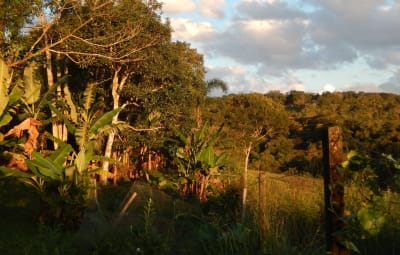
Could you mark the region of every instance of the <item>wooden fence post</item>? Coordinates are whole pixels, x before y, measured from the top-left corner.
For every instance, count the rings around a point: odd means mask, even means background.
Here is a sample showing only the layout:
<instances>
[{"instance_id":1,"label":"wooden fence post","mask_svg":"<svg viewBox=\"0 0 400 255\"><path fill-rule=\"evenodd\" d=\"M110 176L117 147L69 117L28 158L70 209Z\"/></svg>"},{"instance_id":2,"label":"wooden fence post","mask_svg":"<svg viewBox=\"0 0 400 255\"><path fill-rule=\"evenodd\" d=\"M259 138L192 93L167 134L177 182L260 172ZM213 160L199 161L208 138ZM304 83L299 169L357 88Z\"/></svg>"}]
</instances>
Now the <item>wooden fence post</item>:
<instances>
[{"instance_id":1,"label":"wooden fence post","mask_svg":"<svg viewBox=\"0 0 400 255\"><path fill-rule=\"evenodd\" d=\"M342 183L344 177L337 171L337 167L343 162L342 141L342 136L340 127L335 127L330 127L326 129L323 135L323 147L324 169L325 215L326 213L326 236L327 246L326 248L327 254L338 255L350 255L350 250L340 244L339 239L340 237L333 235L344 228L343 223L340 218L344 215L344 187Z\"/></svg>"}]
</instances>

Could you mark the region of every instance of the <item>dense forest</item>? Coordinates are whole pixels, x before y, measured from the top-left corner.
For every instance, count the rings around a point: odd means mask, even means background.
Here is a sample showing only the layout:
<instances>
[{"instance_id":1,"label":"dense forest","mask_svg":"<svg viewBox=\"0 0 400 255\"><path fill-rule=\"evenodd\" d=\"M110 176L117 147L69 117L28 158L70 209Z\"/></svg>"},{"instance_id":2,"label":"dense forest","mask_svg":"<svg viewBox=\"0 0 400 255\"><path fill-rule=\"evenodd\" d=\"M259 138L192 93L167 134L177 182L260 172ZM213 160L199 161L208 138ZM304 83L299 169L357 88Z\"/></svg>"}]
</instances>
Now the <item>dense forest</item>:
<instances>
[{"instance_id":1,"label":"dense forest","mask_svg":"<svg viewBox=\"0 0 400 255\"><path fill-rule=\"evenodd\" d=\"M204 110L204 119L217 126L223 122L225 134L221 144L231 149L235 141L244 141L243 132L252 135L254 131L261 128L269 134L259 142L250 155L250 163L254 169L260 168L264 171L280 172L284 171L307 172L315 176L320 175L322 155L321 129L328 126L341 126L343 133L345 151L359 150L377 158L384 153L399 158L399 139L398 132L400 127L399 110L399 96L385 93L343 92L316 94L294 91L283 93L273 91L264 95L256 94L231 95L218 98L208 98Z\"/></svg>"},{"instance_id":2,"label":"dense forest","mask_svg":"<svg viewBox=\"0 0 400 255\"><path fill-rule=\"evenodd\" d=\"M312 230L302 229L295 218L282 212L281 203L270 225L270 247L264 234L254 230L253 214L245 214L247 183L254 182L255 173L266 172L274 176L295 176L296 180L307 180L319 187L322 174L322 156L321 129L334 125L342 128L345 152L358 151L369 161L362 168L372 169L377 178L379 189L397 191L397 160L400 156L400 96L385 93L341 92L314 94L300 91L238 94L209 97L209 92L216 89L225 94L230 85L217 78L206 81L203 57L186 42L172 41L169 21L161 19L162 5L154 0L45 1L41 0L0 1L0 79L0 208L7 231L18 236L24 233L26 245L18 250L18 238L8 240L6 233L0 235L0 254L17 254L73 254L76 249L81 254L196 254L205 250L210 254L267 254L278 254L285 247L287 254L318 254L323 246L323 235L319 229L321 208L317 208L309 218L296 210L295 215ZM127 211L135 197L150 193L149 199L142 202L145 214L143 221L124 224L122 238L112 239L120 220L127 222ZM171 200L173 211L172 221L160 217L157 223L153 222L154 205L161 212L159 207ZM97 226L102 236L82 233L89 222L103 222ZM289 229L296 225L297 234L285 240L276 238ZM179 235L192 234L183 248L179 246ZM178 202L186 203L183 214L177 212ZM58 240L37 246L50 235ZM28 224L21 223L21 233L12 224L26 220ZM254 187L249 187L249 201L254 200ZM161 198L153 205L154 194ZM286 217L282 224L278 224L281 215ZM35 224L33 229L24 230L29 224ZM248 211L258 207L254 204L248 207ZM81 236L69 238L72 232ZM277 223L274 234L272 223Z\"/></svg>"}]
</instances>

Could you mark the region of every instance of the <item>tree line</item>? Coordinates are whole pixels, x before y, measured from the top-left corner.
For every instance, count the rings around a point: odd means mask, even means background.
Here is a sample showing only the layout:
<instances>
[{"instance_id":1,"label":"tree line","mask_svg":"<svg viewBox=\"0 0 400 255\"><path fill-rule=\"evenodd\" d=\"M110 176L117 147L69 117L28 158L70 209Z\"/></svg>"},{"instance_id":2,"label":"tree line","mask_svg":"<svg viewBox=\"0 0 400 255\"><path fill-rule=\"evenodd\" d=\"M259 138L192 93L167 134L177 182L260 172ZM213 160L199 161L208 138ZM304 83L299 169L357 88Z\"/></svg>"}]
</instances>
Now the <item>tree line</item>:
<instances>
[{"instance_id":1,"label":"tree line","mask_svg":"<svg viewBox=\"0 0 400 255\"><path fill-rule=\"evenodd\" d=\"M400 97L395 94L384 93L340 92L318 94L295 91L284 93L277 91L272 91L265 94L249 94L229 95L218 98L208 98L204 112L204 118L211 123L224 123L224 134L221 145L225 148L235 148L230 154L234 160L243 166L243 149L245 145L244 141L253 142L253 148L248 157L251 168L266 171L281 172L309 173L319 177L322 173L322 155L321 128L329 126L339 126L343 129L344 151L358 150L369 155L374 159L374 167L384 176L389 177L395 169L387 161L382 158L382 154L391 155L397 159L400 155L400 142L398 133L400 129L399 101Z\"/></svg>"}]
</instances>

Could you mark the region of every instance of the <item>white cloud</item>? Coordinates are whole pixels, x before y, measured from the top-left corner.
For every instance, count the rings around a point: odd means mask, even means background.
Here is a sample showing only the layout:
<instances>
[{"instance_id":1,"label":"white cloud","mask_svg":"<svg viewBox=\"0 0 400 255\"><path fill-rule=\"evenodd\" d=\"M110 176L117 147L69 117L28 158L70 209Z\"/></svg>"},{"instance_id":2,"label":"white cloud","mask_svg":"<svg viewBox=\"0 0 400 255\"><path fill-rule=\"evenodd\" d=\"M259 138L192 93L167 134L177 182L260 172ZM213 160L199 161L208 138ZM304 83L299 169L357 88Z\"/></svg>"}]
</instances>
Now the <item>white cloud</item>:
<instances>
[{"instance_id":1,"label":"white cloud","mask_svg":"<svg viewBox=\"0 0 400 255\"><path fill-rule=\"evenodd\" d=\"M299 91L303 91L307 90L305 85L299 78L292 74L287 74L278 82L269 82L273 85L269 86L269 90L278 90L282 92Z\"/></svg>"},{"instance_id":2,"label":"white cloud","mask_svg":"<svg viewBox=\"0 0 400 255\"><path fill-rule=\"evenodd\" d=\"M181 18L176 19L171 19L171 24L174 29L173 34L173 40L199 41L205 41L211 38L215 32L215 30L211 23L205 22L197 22L189 19Z\"/></svg>"},{"instance_id":3,"label":"white cloud","mask_svg":"<svg viewBox=\"0 0 400 255\"><path fill-rule=\"evenodd\" d=\"M207 17L216 18L220 18L224 17L224 13L223 8L224 4L224 0L200 0L199 3L200 13L205 16Z\"/></svg>"},{"instance_id":4,"label":"white cloud","mask_svg":"<svg viewBox=\"0 0 400 255\"><path fill-rule=\"evenodd\" d=\"M190 12L195 10L196 9L196 5L193 0L162 0L163 7L163 11L167 13L173 13Z\"/></svg>"},{"instance_id":5,"label":"white cloud","mask_svg":"<svg viewBox=\"0 0 400 255\"><path fill-rule=\"evenodd\" d=\"M328 83L324 85L323 85L322 89L320 93L327 92L331 92L331 93L335 91L336 90L334 86Z\"/></svg>"},{"instance_id":6,"label":"white cloud","mask_svg":"<svg viewBox=\"0 0 400 255\"><path fill-rule=\"evenodd\" d=\"M262 20L243 20L234 22L226 31L219 33L215 40L209 42L207 49L216 52L223 56L228 56L240 63L253 64L261 64L266 63L270 66L289 67L301 61L300 60L302 36L306 26L301 22L294 21Z\"/></svg>"},{"instance_id":7,"label":"white cloud","mask_svg":"<svg viewBox=\"0 0 400 255\"><path fill-rule=\"evenodd\" d=\"M364 92L373 93L377 93L384 92L380 86L376 84L370 83L351 83L343 85L340 89L338 89L336 90L345 91Z\"/></svg>"},{"instance_id":8,"label":"white cloud","mask_svg":"<svg viewBox=\"0 0 400 255\"><path fill-rule=\"evenodd\" d=\"M310 36L314 42L323 47L326 51L321 53L329 55L337 55L336 63L341 60L347 61L367 55L371 58L380 58L381 54L392 55L399 51L400 35L398 31L400 24L400 4L393 2L391 4L384 0L364 0L361 2L358 0L327 0L323 1L315 0L307 0L320 8L309 16L312 20L309 31ZM396 63L398 58L393 59L388 59L384 61L388 63Z\"/></svg>"},{"instance_id":9,"label":"white cloud","mask_svg":"<svg viewBox=\"0 0 400 255\"><path fill-rule=\"evenodd\" d=\"M213 76L226 80L235 92L256 89L263 91L267 89L295 90L307 89L301 81L286 80L289 73L297 73L303 70L322 70L326 73L331 70L338 70L347 65L355 65L363 60L373 70L386 74L395 66L400 66L400 1L374 0L299 0L295 1L285 0L238 0L234 1L213 0L165 0L168 12L188 11L192 14L195 10L197 15L190 19L170 19L175 32L173 38L196 43L201 46L202 53L208 58L217 57L230 60L231 67L218 71L214 68L210 73L218 74ZM384 83L378 78L368 83L364 76L357 80L353 78L343 85L329 79L321 79L331 81L338 90L392 91L400 92L400 79L395 74L392 79ZM241 74L234 73L233 62L246 71ZM209 22L199 22L200 18L214 18ZM228 11L234 8L233 13L224 16ZM312 84L317 89L321 83ZM250 69L245 69L246 64Z\"/></svg>"},{"instance_id":10,"label":"white cloud","mask_svg":"<svg viewBox=\"0 0 400 255\"><path fill-rule=\"evenodd\" d=\"M288 19L305 18L306 16L304 12L298 9L293 8L289 7L288 3L281 1L250 1L240 1L236 6L238 12L240 17L251 19Z\"/></svg>"}]
</instances>

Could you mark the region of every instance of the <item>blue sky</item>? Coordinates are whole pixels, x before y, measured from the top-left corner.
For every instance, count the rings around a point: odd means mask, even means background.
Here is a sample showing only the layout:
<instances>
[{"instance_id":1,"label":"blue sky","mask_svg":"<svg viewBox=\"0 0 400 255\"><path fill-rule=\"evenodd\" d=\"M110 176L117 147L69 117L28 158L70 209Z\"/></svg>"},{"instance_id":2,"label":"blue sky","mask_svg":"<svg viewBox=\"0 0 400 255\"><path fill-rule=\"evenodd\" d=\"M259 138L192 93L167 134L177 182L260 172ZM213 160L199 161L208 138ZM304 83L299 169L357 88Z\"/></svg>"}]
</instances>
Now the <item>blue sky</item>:
<instances>
[{"instance_id":1,"label":"blue sky","mask_svg":"<svg viewBox=\"0 0 400 255\"><path fill-rule=\"evenodd\" d=\"M279 90L283 92L298 90L318 93L324 91L355 91L400 93L400 1L386 0L163 0L163 16L170 18L173 29L173 39L188 42L204 56L207 78L220 78L227 82L230 93L253 92L267 92L271 90Z\"/></svg>"}]
</instances>

